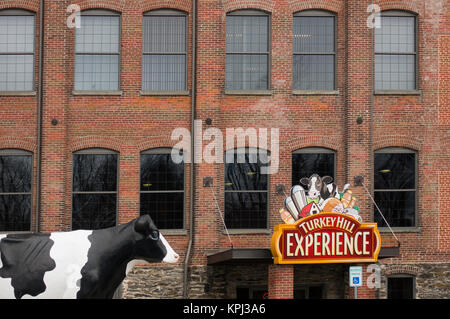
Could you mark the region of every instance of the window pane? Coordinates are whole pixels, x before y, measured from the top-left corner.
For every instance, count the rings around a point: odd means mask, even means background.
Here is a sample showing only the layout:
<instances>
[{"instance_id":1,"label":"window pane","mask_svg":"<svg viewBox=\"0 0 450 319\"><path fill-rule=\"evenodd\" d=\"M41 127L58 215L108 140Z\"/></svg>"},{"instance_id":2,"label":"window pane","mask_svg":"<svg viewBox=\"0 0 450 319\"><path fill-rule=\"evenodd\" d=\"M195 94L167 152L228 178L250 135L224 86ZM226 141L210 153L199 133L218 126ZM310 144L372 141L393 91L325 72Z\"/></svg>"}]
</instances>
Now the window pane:
<instances>
[{"instance_id":1,"label":"window pane","mask_svg":"<svg viewBox=\"0 0 450 319\"><path fill-rule=\"evenodd\" d=\"M179 229L183 228L184 192L178 192L176 193L141 193L140 200L140 215L149 214L157 227L160 229Z\"/></svg>"},{"instance_id":2,"label":"window pane","mask_svg":"<svg viewBox=\"0 0 450 319\"><path fill-rule=\"evenodd\" d=\"M334 74L335 68L334 55L294 55L293 67L294 77L294 89L301 90L333 90L334 88L335 72Z\"/></svg>"},{"instance_id":3,"label":"window pane","mask_svg":"<svg viewBox=\"0 0 450 319\"><path fill-rule=\"evenodd\" d=\"M75 62L75 90L119 90L119 55L76 55Z\"/></svg>"},{"instance_id":4,"label":"window pane","mask_svg":"<svg viewBox=\"0 0 450 319\"><path fill-rule=\"evenodd\" d=\"M226 49L227 53L236 52L236 53L245 52L269 52L268 37L269 16L227 16L226 21Z\"/></svg>"},{"instance_id":5,"label":"window pane","mask_svg":"<svg viewBox=\"0 0 450 319\"><path fill-rule=\"evenodd\" d=\"M76 52L91 53L119 53L119 45L120 17L118 16L81 16L81 28L76 28Z\"/></svg>"},{"instance_id":6,"label":"window pane","mask_svg":"<svg viewBox=\"0 0 450 319\"><path fill-rule=\"evenodd\" d=\"M375 153L374 158L374 171L375 189L415 189L415 153L405 153L401 154L397 153Z\"/></svg>"},{"instance_id":7,"label":"window pane","mask_svg":"<svg viewBox=\"0 0 450 319\"><path fill-rule=\"evenodd\" d=\"M186 55L144 55L143 63L142 84L143 90L154 91L176 91L185 90L186 86Z\"/></svg>"},{"instance_id":8,"label":"window pane","mask_svg":"<svg viewBox=\"0 0 450 319\"><path fill-rule=\"evenodd\" d=\"M116 194L73 194L73 199L72 203L73 207L72 220L72 230L83 229L98 229L112 227L116 225Z\"/></svg>"},{"instance_id":9,"label":"window pane","mask_svg":"<svg viewBox=\"0 0 450 319\"><path fill-rule=\"evenodd\" d=\"M304 53L311 52L335 52L335 46L334 23L334 17L294 17L293 30L293 48L294 52L300 52Z\"/></svg>"},{"instance_id":10,"label":"window pane","mask_svg":"<svg viewBox=\"0 0 450 319\"><path fill-rule=\"evenodd\" d=\"M117 162L118 156L115 154L73 154L73 191L117 191Z\"/></svg>"},{"instance_id":11,"label":"window pane","mask_svg":"<svg viewBox=\"0 0 450 319\"><path fill-rule=\"evenodd\" d=\"M390 277L392 278L388 278L388 299L413 299L414 283L413 279L412 277L406 278L402 278Z\"/></svg>"},{"instance_id":12,"label":"window pane","mask_svg":"<svg viewBox=\"0 0 450 319\"><path fill-rule=\"evenodd\" d=\"M34 55L0 55L0 91L29 91L33 90L33 76L34 72L33 67L33 63Z\"/></svg>"},{"instance_id":13,"label":"window pane","mask_svg":"<svg viewBox=\"0 0 450 319\"><path fill-rule=\"evenodd\" d=\"M335 157L333 153L294 153L292 156L292 185L300 185L300 179L304 177L309 177L315 173L321 176L330 176L334 178Z\"/></svg>"},{"instance_id":14,"label":"window pane","mask_svg":"<svg viewBox=\"0 0 450 319\"><path fill-rule=\"evenodd\" d=\"M31 219L31 195L0 195L0 231L30 231Z\"/></svg>"},{"instance_id":15,"label":"window pane","mask_svg":"<svg viewBox=\"0 0 450 319\"><path fill-rule=\"evenodd\" d=\"M225 171L225 190L267 190L268 184L268 174L261 174L261 167L267 165L268 160L266 152L262 151L259 154L255 153L251 154L247 153L239 153L232 151L228 151L226 156Z\"/></svg>"},{"instance_id":16,"label":"window pane","mask_svg":"<svg viewBox=\"0 0 450 319\"><path fill-rule=\"evenodd\" d=\"M34 53L34 31L35 29L34 16L0 16L0 53Z\"/></svg>"},{"instance_id":17,"label":"window pane","mask_svg":"<svg viewBox=\"0 0 450 319\"><path fill-rule=\"evenodd\" d=\"M238 229L249 228L267 228L267 193L243 192L225 192L225 223L228 228Z\"/></svg>"},{"instance_id":18,"label":"window pane","mask_svg":"<svg viewBox=\"0 0 450 319\"><path fill-rule=\"evenodd\" d=\"M378 206L391 227L411 227L415 226L415 191L401 191L393 192L375 191L375 201ZM388 227L379 213L375 208L374 213L374 221L377 222L379 227Z\"/></svg>"},{"instance_id":19,"label":"window pane","mask_svg":"<svg viewBox=\"0 0 450 319\"><path fill-rule=\"evenodd\" d=\"M155 52L156 53L182 53L186 52L186 16L144 16L143 23L143 48L145 53Z\"/></svg>"},{"instance_id":20,"label":"window pane","mask_svg":"<svg viewBox=\"0 0 450 319\"><path fill-rule=\"evenodd\" d=\"M0 156L0 193L28 192L31 192L32 156Z\"/></svg>"},{"instance_id":21,"label":"window pane","mask_svg":"<svg viewBox=\"0 0 450 319\"><path fill-rule=\"evenodd\" d=\"M184 190L184 163L177 164L172 161L171 154L141 154L141 191L153 191L176 190Z\"/></svg>"},{"instance_id":22,"label":"window pane","mask_svg":"<svg viewBox=\"0 0 450 319\"><path fill-rule=\"evenodd\" d=\"M375 54L375 88L378 90L413 90L416 88L415 61L415 55L385 55Z\"/></svg>"},{"instance_id":23,"label":"window pane","mask_svg":"<svg viewBox=\"0 0 450 319\"><path fill-rule=\"evenodd\" d=\"M415 17L401 17L381 16L381 28L375 28L375 52L392 53L413 53L416 51L415 46Z\"/></svg>"},{"instance_id":24,"label":"window pane","mask_svg":"<svg viewBox=\"0 0 450 319\"><path fill-rule=\"evenodd\" d=\"M268 89L268 55L246 55L234 54L226 56L226 88L229 90L264 90Z\"/></svg>"}]
</instances>

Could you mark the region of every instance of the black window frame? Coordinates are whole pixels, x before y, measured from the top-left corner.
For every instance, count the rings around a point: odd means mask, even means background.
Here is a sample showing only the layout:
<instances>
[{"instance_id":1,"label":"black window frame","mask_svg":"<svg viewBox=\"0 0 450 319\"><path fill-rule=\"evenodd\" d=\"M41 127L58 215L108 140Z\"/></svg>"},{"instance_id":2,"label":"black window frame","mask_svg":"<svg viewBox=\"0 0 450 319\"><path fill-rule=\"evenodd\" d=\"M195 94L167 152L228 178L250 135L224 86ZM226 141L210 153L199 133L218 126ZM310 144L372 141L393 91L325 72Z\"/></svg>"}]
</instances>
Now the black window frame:
<instances>
[{"instance_id":1,"label":"black window frame","mask_svg":"<svg viewBox=\"0 0 450 319\"><path fill-rule=\"evenodd\" d=\"M186 162L187 161L183 160L183 189L181 190L163 190L147 191L149 190L144 191L141 189L142 181L142 176L141 172L142 166L142 161L140 157L139 188L139 213L140 217L142 214L141 199L141 195L147 193L159 194L166 193L182 193L183 199L183 206L181 214L182 224L181 228L159 228L159 229L167 232L168 231L184 230L186 227L185 213L186 205ZM148 154L149 155L169 155L173 153L174 148L159 147L161 148L154 148L143 151L140 154L140 156ZM183 152L183 159L186 155Z\"/></svg>"},{"instance_id":2,"label":"black window frame","mask_svg":"<svg viewBox=\"0 0 450 319\"><path fill-rule=\"evenodd\" d=\"M0 192L0 196L18 196L29 195L30 199L30 213L29 230L0 230L0 234L3 233L14 233L31 232L32 225L33 221L33 184L34 162L34 155L32 152L20 149L0 149L0 156L25 156L30 157L31 166L30 179L30 192Z\"/></svg>"},{"instance_id":3,"label":"black window frame","mask_svg":"<svg viewBox=\"0 0 450 319\"><path fill-rule=\"evenodd\" d=\"M381 25L382 23L382 17L408 17L414 19L414 52L389 52L377 51L376 46L376 42L375 35L378 29L374 27L373 46L373 78L373 89L375 94L391 93L391 94L407 92L405 93L413 93L419 90L419 61L418 52L419 48L418 39L418 16L417 14L402 10L386 10L381 12ZM414 56L414 89L394 89L378 88L376 85L376 55L409 55Z\"/></svg>"},{"instance_id":4,"label":"black window frame","mask_svg":"<svg viewBox=\"0 0 450 319\"><path fill-rule=\"evenodd\" d=\"M412 149L405 148L399 147L385 147L387 148L376 149L373 155L374 157L374 170L373 174L375 174L375 154L414 154L414 164L415 168L414 177L415 188L411 189L377 189L374 184L373 190L374 194L374 201L375 199L375 193L378 192L415 192L414 197L415 201L414 214L414 225L410 226L402 226L390 225L391 228L395 230L412 229L416 229L418 226L418 206L419 208L418 199L418 152ZM379 214L374 204L373 206L373 219L375 222L375 214ZM384 226L378 225L379 229L383 230L388 228L388 225ZM381 215L378 219L382 220ZM382 211L383 215L386 213Z\"/></svg>"},{"instance_id":5,"label":"black window frame","mask_svg":"<svg viewBox=\"0 0 450 319\"><path fill-rule=\"evenodd\" d=\"M291 156L292 162L291 171L291 175L292 185L299 185L300 181L299 180L295 181L294 178L294 160L293 158L295 154L332 154L333 156L333 174L330 176L332 177L334 182L336 181L337 169L337 152L334 150L329 148L321 147L307 147L299 149L293 151ZM303 176L306 177L311 177L309 176Z\"/></svg>"},{"instance_id":6,"label":"black window frame","mask_svg":"<svg viewBox=\"0 0 450 319\"><path fill-rule=\"evenodd\" d=\"M267 51L263 52L241 52L235 51L229 52L227 48L225 48L225 85L224 83L225 90L224 94L257 94L270 94L271 89L272 65L272 17L271 13L257 9L247 8L249 9L240 9L228 12L226 15L225 20L230 16L239 16L244 18L247 17L262 16L267 17ZM228 78L226 60L229 55L252 55L267 56L267 87L263 89L245 89L247 88L232 89L228 88L227 83ZM225 27L225 43L227 40L227 26L228 24L226 20Z\"/></svg>"},{"instance_id":7,"label":"black window frame","mask_svg":"<svg viewBox=\"0 0 450 319\"><path fill-rule=\"evenodd\" d=\"M33 48L33 52L0 52L0 55L4 56L9 55L16 55L14 56L23 55L32 55L32 67L31 90L0 90L0 94L13 94L17 92L32 92L36 91L35 82L36 46L36 13L28 10L22 9L0 9L0 16L33 16L33 42L32 46Z\"/></svg>"},{"instance_id":8,"label":"black window frame","mask_svg":"<svg viewBox=\"0 0 450 319\"><path fill-rule=\"evenodd\" d=\"M334 25L333 44L334 50L329 52L298 52L294 51L294 46L293 44L292 75L292 89L294 93L311 92L333 92L337 90L337 39L338 15L330 11L322 10L312 9L310 10L305 10L294 13L293 18L293 23L292 27L293 33L292 35L294 39L294 23L296 18L309 17L328 17L334 19L333 27ZM318 55L333 55L334 68L333 69L334 74L333 79L333 87L330 89L319 89L315 88L306 90L297 88L294 87L295 81L294 63L295 57L301 55L313 56Z\"/></svg>"},{"instance_id":9,"label":"black window frame","mask_svg":"<svg viewBox=\"0 0 450 319\"><path fill-rule=\"evenodd\" d=\"M225 152L224 173L224 221L226 225L227 217L226 206L227 206L226 195L228 193L262 193L267 195L266 203L265 216L265 223L264 227L250 227L242 228L226 226L227 230L231 233L258 233L263 232L269 229L270 217L270 174L261 174L267 176L266 189L262 190L226 190L227 162L227 157L230 156L228 152L233 152L233 157L235 153L242 154L242 152L249 155L250 149L258 154L262 153L263 155L267 155L267 157L270 161L270 151L265 149L250 147L237 147L239 148L230 149ZM260 168L264 167L262 164Z\"/></svg>"},{"instance_id":10,"label":"black window frame","mask_svg":"<svg viewBox=\"0 0 450 319\"><path fill-rule=\"evenodd\" d=\"M168 94L166 95L184 94L182 95L188 94L188 58L189 36L188 27L189 21L188 17L189 17L188 13L180 10L168 9L156 9L143 13L143 27L144 25L144 19L147 17L184 17L185 21L185 28L184 32L185 40L185 48L184 52L145 52L145 44L144 42L145 38L144 34L145 30L143 28L142 35L142 47L141 90L141 94L145 95L149 95L153 94L157 95L162 94L160 95ZM144 59L146 55L183 55L185 64L184 69L185 74L184 83L184 88L179 90L148 90L144 89Z\"/></svg>"},{"instance_id":11,"label":"black window frame","mask_svg":"<svg viewBox=\"0 0 450 319\"><path fill-rule=\"evenodd\" d=\"M386 298L389 299L416 299L416 291L417 293L416 284L416 277L412 275L404 274L396 274L388 276L387 275L386 284ZM392 298L389 281L391 280L395 280L396 279L410 279L411 281L411 298Z\"/></svg>"},{"instance_id":12,"label":"black window frame","mask_svg":"<svg viewBox=\"0 0 450 319\"><path fill-rule=\"evenodd\" d=\"M301 284L303 285L294 285L294 299L324 299L326 295L326 291L325 286L324 284L313 284L305 285ZM320 294L321 294L320 298L311 298L311 289L316 289L314 288L319 288L320 290ZM300 292L302 289L305 293L305 298L300 298L298 294L299 290Z\"/></svg>"},{"instance_id":13,"label":"black window frame","mask_svg":"<svg viewBox=\"0 0 450 319\"><path fill-rule=\"evenodd\" d=\"M73 217L74 209L73 205L74 203L74 195L79 194L91 194L95 195L110 194L116 194L115 225L112 226L118 225L119 199L119 192L120 170L120 153L116 151L104 148L89 148L87 149L83 149L72 153L72 178L71 201L71 230L73 230ZM74 169L74 157L77 155L116 155L117 159L116 180L116 191L74 191L74 187L73 178L75 172ZM76 228L79 229L88 229L86 228Z\"/></svg>"},{"instance_id":14,"label":"black window frame","mask_svg":"<svg viewBox=\"0 0 450 319\"><path fill-rule=\"evenodd\" d=\"M114 94L121 91L121 68L122 60L121 62L122 50L122 17L120 13L111 10L103 9L89 9L81 11L81 25L82 23L83 16L98 17L111 16L118 17L119 24L118 25L118 51L113 53L109 52L77 52L77 48L76 37L77 28L75 28L74 47L74 58L73 81L73 93L77 95L85 93L86 94L107 94L109 93ZM77 89L76 84L76 74L77 76L76 67L76 57L79 55L84 55L107 56L118 56L117 66L118 70L117 77L117 88L111 90L97 89Z\"/></svg>"}]
</instances>

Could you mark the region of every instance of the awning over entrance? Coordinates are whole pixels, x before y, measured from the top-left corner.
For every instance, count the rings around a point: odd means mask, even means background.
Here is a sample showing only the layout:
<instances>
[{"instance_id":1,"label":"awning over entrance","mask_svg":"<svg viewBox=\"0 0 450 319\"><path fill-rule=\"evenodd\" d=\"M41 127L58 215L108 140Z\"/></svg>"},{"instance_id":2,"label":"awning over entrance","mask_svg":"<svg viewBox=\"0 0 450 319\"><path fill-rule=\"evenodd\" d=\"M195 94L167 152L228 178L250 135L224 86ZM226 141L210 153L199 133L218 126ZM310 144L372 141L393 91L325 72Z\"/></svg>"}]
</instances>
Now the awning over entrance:
<instances>
[{"instance_id":1,"label":"awning over entrance","mask_svg":"<svg viewBox=\"0 0 450 319\"><path fill-rule=\"evenodd\" d=\"M264 263L269 264L273 263L272 252L267 248L233 248L231 249L221 250L207 255L207 261L208 265L228 264L245 263L251 262L252 263ZM400 247L398 246L396 247L381 247L378 257L380 259L396 257L400 257Z\"/></svg>"}]
</instances>

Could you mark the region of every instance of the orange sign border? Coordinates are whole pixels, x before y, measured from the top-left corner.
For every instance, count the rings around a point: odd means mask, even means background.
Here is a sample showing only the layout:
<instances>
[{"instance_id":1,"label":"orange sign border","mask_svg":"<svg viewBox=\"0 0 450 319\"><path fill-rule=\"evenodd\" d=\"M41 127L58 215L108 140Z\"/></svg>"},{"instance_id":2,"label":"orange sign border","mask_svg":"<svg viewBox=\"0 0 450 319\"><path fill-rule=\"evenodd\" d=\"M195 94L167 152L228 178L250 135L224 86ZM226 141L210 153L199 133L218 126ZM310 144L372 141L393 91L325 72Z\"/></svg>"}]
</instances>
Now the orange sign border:
<instances>
[{"instance_id":1,"label":"orange sign border","mask_svg":"<svg viewBox=\"0 0 450 319\"><path fill-rule=\"evenodd\" d=\"M271 250L274 260L274 264L316 264L339 263L354 263L377 262L379 253L381 248L381 237L377 227L377 223L361 223L351 216L339 213L329 212L323 212L300 219L295 224L279 224L274 227L274 232L271 239ZM285 260L282 253L279 249L279 245L278 244L284 230L296 230L300 227L298 225L310 219L315 218L321 214L334 215L338 217L344 216L352 219L359 225L359 229L372 229L377 239L377 246L371 257L351 258L329 259L331 258L316 258L296 260L294 259Z\"/></svg>"}]
</instances>

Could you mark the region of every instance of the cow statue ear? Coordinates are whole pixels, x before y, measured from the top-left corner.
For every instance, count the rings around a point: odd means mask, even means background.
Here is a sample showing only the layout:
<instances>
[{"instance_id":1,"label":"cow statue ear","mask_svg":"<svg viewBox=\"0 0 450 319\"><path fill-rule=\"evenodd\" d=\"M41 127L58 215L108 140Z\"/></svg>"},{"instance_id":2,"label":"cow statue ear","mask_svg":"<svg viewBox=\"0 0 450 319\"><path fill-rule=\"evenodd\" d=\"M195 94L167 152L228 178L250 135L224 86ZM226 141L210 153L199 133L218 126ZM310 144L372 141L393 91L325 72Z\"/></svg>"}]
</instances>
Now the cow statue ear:
<instances>
[{"instance_id":1,"label":"cow statue ear","mask_svg":"<svg viewBox=\"0 0 450 319\"><path fill-rule=\"evenodd\" d=\"M150 217L147 215L143 215L136 220L134 227L135 231L141 234L145 237L147 237L150 233Z\"/></svg>"},{"instance_id":2,"label":"cow statue ear","mask_svg":"<svg viewBox=\"0 0 450 319\"><path fill-rule=\"evenodd\" d=\"M308 186L309 180L307 177L304 177L300 179L300 183L306 186Z\"/></svg>"},{"instance_id":3,"label":"cow statue ear","mask_svg":"<svg viewBox=\"0 0 450 319\"><path fill-rule=\"evenodd\" d=\"M325 176L322 178L322 182L326 184L329 184L333 182L333 178L329 176Z\"/></svg>"}]
</instances>

